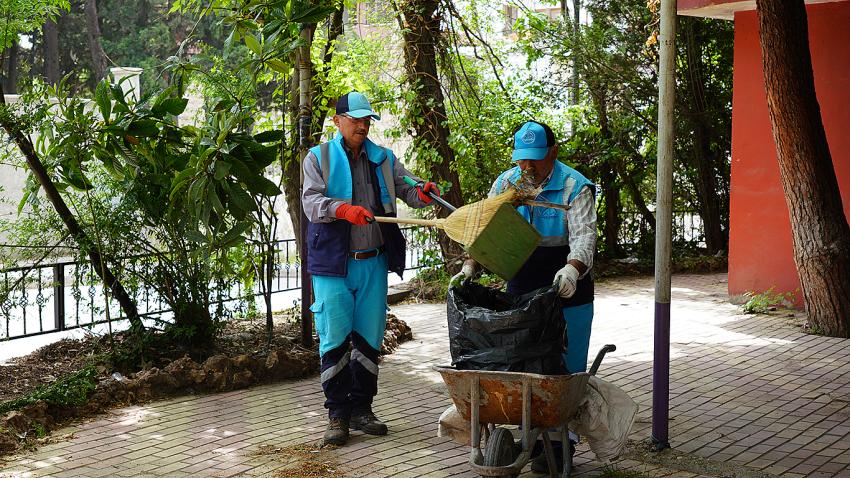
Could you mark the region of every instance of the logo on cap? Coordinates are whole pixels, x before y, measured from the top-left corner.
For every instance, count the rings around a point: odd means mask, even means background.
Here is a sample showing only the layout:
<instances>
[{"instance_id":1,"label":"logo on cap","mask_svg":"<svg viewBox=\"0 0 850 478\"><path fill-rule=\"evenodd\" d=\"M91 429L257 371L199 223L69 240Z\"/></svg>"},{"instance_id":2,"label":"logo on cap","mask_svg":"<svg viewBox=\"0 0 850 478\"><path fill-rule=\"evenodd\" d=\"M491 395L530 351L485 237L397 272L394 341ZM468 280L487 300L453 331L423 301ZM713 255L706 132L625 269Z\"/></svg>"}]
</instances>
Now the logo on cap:
<instances>
[{"instance_id":1,"label":"logo on cap","mask_svg":"<svg viewBox=\"0 0 850 478\"><path fill-rule=\"evenodd\" d=\"M522 134L521 141L525 144L531 144L535 141L536 137L535 133L529 129L527 129L523 135Z\"/></svg>"}]
</instances>

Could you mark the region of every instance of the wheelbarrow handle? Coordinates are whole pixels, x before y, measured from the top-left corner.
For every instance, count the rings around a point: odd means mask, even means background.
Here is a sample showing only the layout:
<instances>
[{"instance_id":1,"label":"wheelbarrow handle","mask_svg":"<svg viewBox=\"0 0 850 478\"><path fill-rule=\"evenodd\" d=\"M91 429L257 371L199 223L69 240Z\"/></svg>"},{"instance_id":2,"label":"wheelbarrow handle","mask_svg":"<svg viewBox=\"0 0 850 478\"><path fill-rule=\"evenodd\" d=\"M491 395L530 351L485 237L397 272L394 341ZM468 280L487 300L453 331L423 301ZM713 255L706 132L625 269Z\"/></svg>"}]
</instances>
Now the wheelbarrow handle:
<instances>
[{"instance_id":1,"label":"wheelbarrow handle","mask_svg":"<svg viewBox=\"0 0 850 478\"><path fill-rule=\"evenodd\" d=\"M595 375L605 355L609 352L616 351L616 346L613 344L607 344L601 348L593 362L589 371L589 375Z\"/></svg>"},{"instance_id":2,"label":"wheelbarrow handle","mask_svg":"<svg viewBox=\"0 0 850 478\"><path fill-rule=\"evenodd\" d=\"M429 191L425 192L424 189L425 181L417 181L410 177L405 175L403 179L407 184L414 187L418 187L440 205L445 208L450 212L454 212L457 208L446 201L440 197L440 196Z\"/></svg>"}]
</instances>

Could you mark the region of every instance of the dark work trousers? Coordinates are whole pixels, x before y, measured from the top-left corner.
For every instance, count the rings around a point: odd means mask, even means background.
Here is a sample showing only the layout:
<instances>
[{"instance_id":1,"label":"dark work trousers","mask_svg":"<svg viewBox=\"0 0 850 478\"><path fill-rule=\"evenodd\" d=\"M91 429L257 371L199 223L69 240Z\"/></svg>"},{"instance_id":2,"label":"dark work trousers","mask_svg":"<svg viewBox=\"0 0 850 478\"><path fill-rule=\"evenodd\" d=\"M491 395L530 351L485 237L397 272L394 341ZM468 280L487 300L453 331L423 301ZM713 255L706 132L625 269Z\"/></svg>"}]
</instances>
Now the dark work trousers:
<instances>
[{"instance_id":1,"label":"dark work trousers","mask_svg":"<svg viewBox=\"0 0 850 478\"><path fill-rule=\"evenodd\" d=\"M377 393L378 367L379 351L371 347L358 333L353 332L342 345L325 353L321 359L321 380L326 399L324 406L328 409L329 418L349 419L352 414L358 415L372 411L373 398Z\"/></svg>"}]
</instances>

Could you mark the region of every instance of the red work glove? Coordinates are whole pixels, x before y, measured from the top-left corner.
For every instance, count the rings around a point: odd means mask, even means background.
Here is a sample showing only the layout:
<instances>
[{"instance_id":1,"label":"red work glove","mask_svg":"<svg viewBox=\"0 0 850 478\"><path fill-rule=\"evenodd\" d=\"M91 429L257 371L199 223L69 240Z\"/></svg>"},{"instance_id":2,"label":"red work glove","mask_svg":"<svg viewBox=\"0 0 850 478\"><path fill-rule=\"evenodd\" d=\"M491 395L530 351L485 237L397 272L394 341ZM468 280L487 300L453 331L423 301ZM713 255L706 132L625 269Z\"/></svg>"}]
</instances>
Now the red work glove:
<instances>
[{"instance_id":1,"label":"red work glove","mask_svg":"<svg viewBox=\"0 0 850 478\"><path fill-rule=\"evenodd\" d=\"M336 213L337 218L345 220L355 225L364 225L368 224L367 218L374 219L374 215L366 209L360 206L356 206L344 203L337 208Z\"/></svg>"},{"instance_id":2,"label":"red work glove","mask_svg":"<svg viewBox=\"0 0 850 478\"><path fill-rule=\"evenodd\" d=\"M433 200L427 193L429 192L433 193L438 196L442 195L437 185L433 182L427 182L422 186L417 188L417 192L419 199L429 205Z\"/></svg>"}]
</instances>

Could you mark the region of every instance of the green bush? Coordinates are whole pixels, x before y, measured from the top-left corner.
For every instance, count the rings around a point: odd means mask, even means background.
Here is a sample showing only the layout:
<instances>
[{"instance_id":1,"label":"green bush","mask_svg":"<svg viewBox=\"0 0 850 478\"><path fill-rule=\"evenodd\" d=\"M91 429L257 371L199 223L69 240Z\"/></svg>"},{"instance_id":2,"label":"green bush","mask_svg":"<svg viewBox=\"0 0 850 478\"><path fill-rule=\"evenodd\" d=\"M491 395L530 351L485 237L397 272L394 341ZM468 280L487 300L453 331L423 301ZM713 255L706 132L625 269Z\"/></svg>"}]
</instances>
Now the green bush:
<instances>
[{"instance_id":1,"label":"green bush","mask_svg":"<svg viewBox=\"0 0 850 478\"><path fill-rule=\"evenodd\" d=\"M742 309L744 313L751 314L765 314L776 309L777 306L789 306L793 305L795 296L794 292L778 293L774 292L774 288L772 287L763 293L758 293L751 291L744 293L744 296L748 298L747 302L743 304Z\"/></svg>"}]
</instances>

